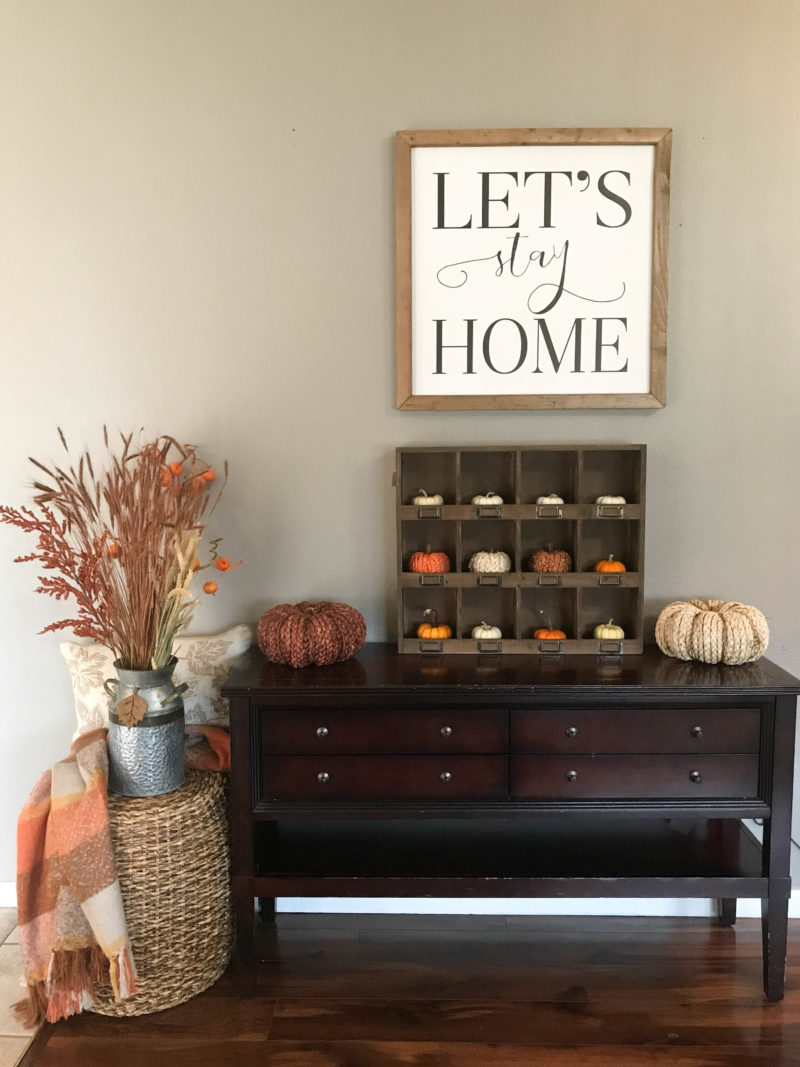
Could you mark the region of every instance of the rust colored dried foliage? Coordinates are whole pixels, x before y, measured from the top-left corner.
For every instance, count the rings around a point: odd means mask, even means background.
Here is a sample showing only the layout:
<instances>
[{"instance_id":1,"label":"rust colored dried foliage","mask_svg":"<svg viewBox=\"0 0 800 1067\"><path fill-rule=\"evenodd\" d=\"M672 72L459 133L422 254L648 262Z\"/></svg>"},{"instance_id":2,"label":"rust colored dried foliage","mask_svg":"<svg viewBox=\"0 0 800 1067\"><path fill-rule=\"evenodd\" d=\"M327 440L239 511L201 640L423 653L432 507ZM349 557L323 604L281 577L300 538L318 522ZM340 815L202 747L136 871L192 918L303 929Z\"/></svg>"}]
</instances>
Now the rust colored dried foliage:
<instances>
[{"instance_id":1,"label":"rust colored dried foliage","mask_svg":"<svg viewBox=\"0 0 800 1067\"><path fill-rule=\"evenodd\" d=\"M118 449L113 449L104 426L105 466L101 470L86 450L73 461L63 432L57 431L68 457L63 466L48 466L33 458L29 459L37 471L33 508L0 506L0 520L36 537L36 548L16 561L37 561L44 570L36 591L60 600L75 599L77 615L51 623L42 632L67 630L110 647L124 667L143 670L160 664L155 662L157 646L164 643L165 620L173 628L188 622L192 604L186 589L204 524L216 506L227 478L227 462L213 494L209 489L216 477L197 455L197 448L164 435L137 447L132 435L121 435Z\"/></svg>"}]
</instances>

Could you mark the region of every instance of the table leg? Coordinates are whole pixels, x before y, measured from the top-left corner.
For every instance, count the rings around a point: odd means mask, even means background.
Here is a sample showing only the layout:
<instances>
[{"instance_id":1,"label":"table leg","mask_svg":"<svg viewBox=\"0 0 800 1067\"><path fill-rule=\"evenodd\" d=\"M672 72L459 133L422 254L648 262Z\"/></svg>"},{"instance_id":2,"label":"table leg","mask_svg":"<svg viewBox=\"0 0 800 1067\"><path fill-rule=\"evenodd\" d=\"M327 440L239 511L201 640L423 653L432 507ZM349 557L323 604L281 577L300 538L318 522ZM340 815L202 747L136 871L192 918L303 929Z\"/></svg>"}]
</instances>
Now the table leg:
<instances>
[{"instance_id":1,"label":"table leg","mask_svg":"<svg viewBox=\"0 0 800 1067\"><path fill-rule=\"evenodd\" d=\"M717 901L717 912L720 925L726 927L731 927L736 923L737 902L737 898L719 898Z\"/></svg>"},{"instance_id":2,"label":"table leg","mask_svg":"<svg viewBox=\"0 0 800 1067\"><path fill-rule=\"evenodd\" d=\"M259 912L261 923L274 923L276 912L276 901L274 897L259 897Z\"/></svg>"},{"instance_id":3,"label":"table leg","mask_svg":"<svg viewBox=\"0 0 800 1067\"><path fill-rule=\"evenodd\" d=\"M237 942L237 949L239 960L246 965L252 965L254 958L254 897L237 897L234 902L235 910Z\"/></svg>"},{"instance_id":4,"label":"table leg","mask_svg":"<svg viewBox=\"0 0 800 1067\"><path fill-rule=\"evenodd\" d=\"M788 899L762 899L762 934L764 989L768 1001L775 1002L782 1000L784 996L785 966L787 943Z\"/></svg>"},{"instance_id":5,"label":"table leg","mask_svg":"<svg viewBox=\"0 0 800 1067\"><path fill-rule=\"evenodd\" d=\"M767 896L762 901L762 940L764 987L767 1000L778 1001L783 998L784 990L787 937L788 905L791 892L790 864L795 711L796 697L778 696L775 701L772 742L770 749L773 757L767 798L770 805L770 816L764 820L762 851L762 873L768 880Z\"/></svg>"}]
</instances>

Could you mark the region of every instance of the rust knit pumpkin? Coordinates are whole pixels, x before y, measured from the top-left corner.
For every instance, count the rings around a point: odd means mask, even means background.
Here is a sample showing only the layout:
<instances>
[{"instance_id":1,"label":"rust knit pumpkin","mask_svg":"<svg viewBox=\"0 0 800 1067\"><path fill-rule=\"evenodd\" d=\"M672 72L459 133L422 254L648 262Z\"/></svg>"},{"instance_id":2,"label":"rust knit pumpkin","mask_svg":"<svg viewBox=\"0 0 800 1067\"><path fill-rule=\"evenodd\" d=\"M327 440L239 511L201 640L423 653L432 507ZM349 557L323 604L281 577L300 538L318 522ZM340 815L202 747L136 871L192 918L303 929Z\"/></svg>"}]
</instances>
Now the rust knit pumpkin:
<instances>
[{"instance_id":1,"label":"rust knit pumpkin","mask_svg":"<svg viewBox=\"0 0 800 1067\"><path fill-rule=\"evenodd\" d=\"M548 543L545 549L539 549L534 552L530 561L530 568L533 572L542 573L565 573L571 571L572 563L570 555L566 550L555 550L552 544Z\"/></svg>"},{"instance_id":2,"label":"rust knit pumpkin","mask_svg":"<svg viewBox=\"0 0 800 1067\"><path fill-rule=\"evenodd\" d=\"M326 602L303 602L296 604L281 604L266 612L259 621L257 629L258 644L265 656L274 663L284 663L296 668L312 665L322 666L349 659L363 646L366 636L366 626L364 618L356 609L345 604Z\"/></svg>"}]
</instances>

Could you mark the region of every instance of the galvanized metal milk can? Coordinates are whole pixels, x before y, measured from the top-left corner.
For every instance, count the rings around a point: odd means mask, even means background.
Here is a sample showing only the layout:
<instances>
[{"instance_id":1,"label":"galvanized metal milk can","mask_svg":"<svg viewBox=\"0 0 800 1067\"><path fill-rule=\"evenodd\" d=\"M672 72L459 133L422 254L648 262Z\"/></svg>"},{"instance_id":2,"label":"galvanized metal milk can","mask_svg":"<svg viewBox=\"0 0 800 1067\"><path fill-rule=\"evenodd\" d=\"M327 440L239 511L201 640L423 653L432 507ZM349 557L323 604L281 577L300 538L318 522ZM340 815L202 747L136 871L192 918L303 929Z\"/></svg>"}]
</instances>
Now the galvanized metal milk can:
<instances>
[{"instance_id":1,"label":"galvanized metal milk can","mask_svg":"<svg viewBox=\"0 0 800 1067\"><path fill-rule=\"evenodd\" d=\"M173 657L169 664L159 670L126 670L115 664L118 678L105 680L105 688L111 699L109 710L109 789L124 796L139 797L161 795L178 789L184 783L184 709L182 695L188 687L185 682L178 686L173 683L172 675L177 660ZM115 711L122 700L137 695L145 702L147 709L141 721L131 726L124 725Z\"/></svg>"}]
</instances>

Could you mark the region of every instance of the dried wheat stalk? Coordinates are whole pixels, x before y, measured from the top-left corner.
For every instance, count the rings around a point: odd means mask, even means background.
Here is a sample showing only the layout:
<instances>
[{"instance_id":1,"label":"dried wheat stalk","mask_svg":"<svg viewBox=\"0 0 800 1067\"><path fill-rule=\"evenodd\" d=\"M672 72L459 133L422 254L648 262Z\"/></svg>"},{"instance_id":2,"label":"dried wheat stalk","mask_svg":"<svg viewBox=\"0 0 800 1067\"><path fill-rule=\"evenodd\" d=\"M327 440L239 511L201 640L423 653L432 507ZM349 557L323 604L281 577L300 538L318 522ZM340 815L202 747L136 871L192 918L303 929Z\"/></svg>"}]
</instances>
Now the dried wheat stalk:
<instances>
[{"instance_id":1,"label":"dried wheat stalk","mask_svg":"<svg viewBox=\"0 0 800 1067\"><path fill-rule=\"evenodd\" d=\"M58 576L40 575L38 590L59 600L74 598L78 605L78 617L54 622L42 632L72 629L76 636L97 640L111 648L120 664L130 670L162 667L171 659L174 636L189 623L195 604L189 590L203 528L218 502L227 477L227 463L216 491L210 489L217 475L197 457L197 449L165 435L136 448L131 435L121 435L121 448L114 453L104 427L104 440L108 454L106 468L97 471L88 451L62 467L31 460L39 473L34 484L36 509L0 507L0 520L37 536L37 549L19 561L35 560ZM67 441L59 428L59 435L69 458Z\"/></svg>"}]
</instances>

